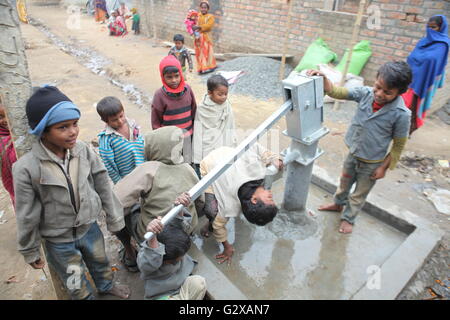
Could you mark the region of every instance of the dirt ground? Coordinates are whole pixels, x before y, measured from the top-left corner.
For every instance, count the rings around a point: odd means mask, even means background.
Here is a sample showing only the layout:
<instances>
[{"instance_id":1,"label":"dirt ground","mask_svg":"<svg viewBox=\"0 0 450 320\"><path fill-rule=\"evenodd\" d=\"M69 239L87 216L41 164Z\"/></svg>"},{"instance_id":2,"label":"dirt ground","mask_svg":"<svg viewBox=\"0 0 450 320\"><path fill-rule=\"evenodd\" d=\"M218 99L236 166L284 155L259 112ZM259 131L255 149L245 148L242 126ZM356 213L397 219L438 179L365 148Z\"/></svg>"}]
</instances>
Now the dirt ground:
<instances>
[{"instance_id":1,"label":"dirt ground","mask_svg":"<svg viewBox=\"0 0 450 320\"><path fill-rule=\"evenodd\" d=\"M114 81L132 85L144 96L151 97L161 84L158 66L161 59L169 51L159 42L142 35L136 36L131 33L125 37L110 37L105 25L95 23L93 17L82 14L81 19L81 28L76 30L67 29L66 22L68 18L65 9L54 6L38 6L32 5L27 8L36 25L21 24L22 34L25 42L30 73L33 85L55 84L81 108L80 139L90 143L104 127L95 110L95 103L105 96L111 95L119 98L124 105L127 116L137 120L144 133L151 130L148 100L140 106L121 87L114 85ZM442 243L415 277L400 295L399 299L420 299L429 298L427 287L432 286L436 281L449 278L449 254L450 216L438 212L424 194L426 187L435 187L450 190L449 170L439 167L437 160L450 159L449 126L437 118L430 117L423 127L413 134L407 145L405 154L411 161L403 161L395 171L389 172L386 178L378 182L373 192L438 225L446 232ZM0 225L1 256L14 257L4 262L0 268L0 299L54 299L48 282L42 275L42 271L36 271L27 266L16 250L14 217L6 193L2 188L0 200L0 211L5 211L4 217L8 222ZM332 132L320 141L321 147L326 153L315 163L326 170L330 176L339 176L342 164L347 152L343 139L346 129L353 113L354 104L348 103L333 113L331 105L325 108L325 124ZM283 102L279 100L260 101L250 96L232 95L231 100L238 128L251 130L268 117ZM96 74L82 64L82 58L67 53L42 31L43 25L60 41L75 48L85 49L107 59L108 63ZM206 86L196 74L188 74L188 80L198 100L205 94ZM421 159L425 156L431 159L425 169L419 171ZM280 136L280 151L288 145L288 139ZM10 276L15 276L18 282L4 283ZM285 130L284 120L273 129ZM111 257L114 264L118 257Z\"/></svg>"}]
</instances>

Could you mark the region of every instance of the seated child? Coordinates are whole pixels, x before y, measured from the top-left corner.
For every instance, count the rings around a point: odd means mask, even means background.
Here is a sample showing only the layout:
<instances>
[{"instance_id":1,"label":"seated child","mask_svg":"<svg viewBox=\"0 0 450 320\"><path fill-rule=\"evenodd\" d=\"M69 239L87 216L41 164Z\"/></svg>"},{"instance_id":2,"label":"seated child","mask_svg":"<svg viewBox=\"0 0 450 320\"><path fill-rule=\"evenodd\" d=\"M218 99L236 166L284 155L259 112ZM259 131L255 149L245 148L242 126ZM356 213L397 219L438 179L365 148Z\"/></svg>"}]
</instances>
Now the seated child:
<instances>
[{"instance_id":1,"label":"seated child","mask_svg":"<svg viewBox=\"0 0 450 320\"><path fill-rule=\"evenodd\" d=\"M6 115L6 111L0 96L0 155L1 173L2 181L4 188L9 192L10 196L13 206L14 206L15 202L14 190L13 185L12 166L17 160L16 155L7 120Z\"/></svg>"},{"instance_id":2,"label":"seated child","mask_svg":"<svg viewBox=\"0 0 450 320\"><path fill-rule=\"evenodd\" d=\"M186 27L187 32L196 39L199 39L200 37L200 32L197 30L193 30L193 27L197 25L198 13L196 10L191 10L193 9L189 10L186 18L184 22Z\"/></svg>"},{"instance_id":3,"label":"seated child","mask_svg":"<svg viewBox=\"0 0 450 320\"><path fill-rule=\"evenodd\" d=\"M335 87L320 71L309 70L307 74L311 76L318 75L324 77L324 90L331 98L352 100L358 102L358 107L345 137L345 143L350 150L344 163L339 187L334 196L334 204L321 206L319 210L342 212L339 232L344 234L351 233L356 217L364 206L366 198L378 179L383 179L388 168L394 169L399 159L408 137L410 124L411 112L405 105L401 95L406 92L412 79L412 72L407 63L402 61L384 63L378 71L374 87L358 87L350 89ZM356 182L356 189L350 194L351 188ZM389 150L390 142L393 141L393 147Z\"/></svg>"},{"instance_id":4,"label":"seated child","mask_svg":"<svg viewBox=\"0 0 450 320\"><path fill-rule=\"evenodd\" d=\"M172 55L176 57L180 62L185 80L187 80L186 73L186 60L188 61L189 67L189 73L190 71L192 74L193 69L193 65L190 53L189 52L184 46L184 37L180 34L176 34L173 39L175 46L172 47L169 52L168 55Z\"/></svg>"},{"instance_id":5,"label":"seated child","mask_svg":"<svg viewBox=\"0 0 450 320\"><path fill-rule=\"evenodd\" d=\"M70 99L55 87L47 86L39 89L28 99L26 106L26 113L32 134L40 138L32 145L32 150L20 158L13 166L14 188L16 193L17 238L19 251L34 269L41 269L45 266L40 253L41 239L46 249L47 260L53 267L73 299L94 299L93 290L85 275L87 266L98 292L112 294L122 298L128 298L131 290L126 286L113 284L113 274L105 250L103 235L96 221L102 211L106 212L106 222L109 231L115 233L120 232L125 228L122 206L112 191L106 170L98 156L84 143L77 140L79 131L78 122L80 112Z\"/></svg>"},{"instance_id":6,"label":"seated child","mask_svg":"<svg viewBox=\"0 0 450 320\"><path fill-rule=\"evenodd\" d=\"M183 225L184 221L182 216L178 215L165 226L162 225L160 217L151 221L147 227L147 231L156 234L150 240L143 242L137 259L142 278L145 282L145 299L164 300L202 300L206 292L206 282L204 278L198 275L191 275L197 262L186 254L189 249L191 244L191 240ZM189 195L182 200L183 194L175 201L175 205L182 204L186 206L190 204Z\"/></svg>"},{"instance_id":7,"label":"seated child","mask_svg":"<svg viewBox=\"0 0 450 320\"><path fill-rule=\"evenodd\" d=\"M110 177L114 184L126 175L130 173L134 168L145 161L144 148L144 140L140 132L140 128L135 121L126 117L122 103L115 97L109 96L100 100L97 104L97 112L106 125L105 129L98 135L99 139L99 152Z\"/></svg>"},{"instance_id":8,"label":"seated child","mask_svg":"<svg viewBox=\"0 0 450 320\"><path fill-rule=\"evenodd\" d=\"M193 127L197 105L194 94L190 86L185 83L180 62L173 55L168 55L162 59L159 67L163 86L155 92L152 103L152 111L151 118L153 131L161 127L174 125L185 131L184 135L183 156L185 162L191 164L192 162L192 141Z\"/></svg>"},{"instance_id":9,"label":"seated child","mask_svg":"<svg viewBox=\"0 0 450 320\"><path fill-rule=\"evenodd\" d=\"M132 8L131 13L132 11L132 22L133 20L132 27L132 31L133 29L135 33L133 34L138 35L140 34L140 14L138 13L136 8Z\"/></svg>"},{"instance_id":10,"label":"seated child","mask_svg":"<svg viewBox=\"0 0 450 320\"><path fill-rule=\"evenodd\" d=\"M112 12L112 17L111 21L108 25L108 27L110 31L110 35L115 36L125 36L127 33L127 28L123 16L119 15L118 11L117 10Z\"/></svg>"},{"instance_id":11,"label":"seated child","mask_svg":"<svg viewBox=\"0 0 450 320\"><path fill-rule=\"evenodd\" d=\"M226 79L220 75L213 75L207 81L207 94L205 94L202 101L198 107L194 122L193 145L193 163L198 167L201 161L212 151L222 146L235 147L237 142L236 137L234 116L228 96L228 89L229 85Z\"/></svg>"}]
</instances>

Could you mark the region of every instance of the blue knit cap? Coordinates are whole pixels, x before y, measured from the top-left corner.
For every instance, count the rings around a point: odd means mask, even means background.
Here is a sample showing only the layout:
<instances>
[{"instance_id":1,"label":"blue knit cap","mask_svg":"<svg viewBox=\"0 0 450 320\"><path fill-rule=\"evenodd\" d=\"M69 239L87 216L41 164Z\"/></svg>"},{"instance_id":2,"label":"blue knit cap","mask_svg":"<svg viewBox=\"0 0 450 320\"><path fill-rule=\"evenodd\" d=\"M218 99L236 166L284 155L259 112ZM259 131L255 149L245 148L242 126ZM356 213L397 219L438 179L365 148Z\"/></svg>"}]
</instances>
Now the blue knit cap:
<instances>
[{"instance_id":1,"label":"blue knit cap","mask_svg":"<svg viewBox=\"0 0 450 320\"><path fill-rule=\"evenodd\" d=\"M79 119L81 114L77 106L70 101L63 101L56 104L49 110L47 112L34 129L30 129L30 133L39 137L41 136L45 128L54 124L65 121Z\"/></svg>"}]
</instances>

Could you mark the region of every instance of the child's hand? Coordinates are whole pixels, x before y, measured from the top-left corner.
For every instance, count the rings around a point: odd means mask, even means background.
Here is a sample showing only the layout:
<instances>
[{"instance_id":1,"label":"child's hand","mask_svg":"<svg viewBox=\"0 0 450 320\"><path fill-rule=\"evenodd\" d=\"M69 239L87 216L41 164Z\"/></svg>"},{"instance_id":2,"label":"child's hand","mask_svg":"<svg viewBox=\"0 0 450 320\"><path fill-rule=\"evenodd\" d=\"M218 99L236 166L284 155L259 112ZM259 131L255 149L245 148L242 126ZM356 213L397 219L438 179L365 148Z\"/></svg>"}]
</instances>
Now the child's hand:
<instances>
[{"instance_id":1,"label":"child's hand","mask_svg":"<svg viewBox=\"0 0 450 320\"><path fill-rule=\"evenodd\" d=\"M155 234L155 235L160 233L163 229L163 225L161 222L162 217L160 216L159 215L157 219L153 219L148 225L147 228L147 232L151 232ZM154 236L153 238L155 238Z\"/></svg>"},{"instance_id":2,"label":"child's hand","mask_svg":"<svg viewBox=\"0 0 450 320\"><path fill-rule=\"evenodd\" d=\"M331 92L333 90L333 86L332 82L328 79L324 73L318 70L307 70L306 74L308 75L306 76L322 76L324 81L324 91L327 93Z\"/></svg>"},{"instance_id":3,"label":"child's hand","mask_svg":"<svg viewBox=\"0 0 450 320\"><path fill-rule=\"evenodd\" d=\"M278 170L282 170L284 166L283 161L280 159L276 159L278 160L274 160L272 163Z\"/></svg>"},{"instance_id":4,"label":"child's hand","mask_svg":"<svg viewBox=\"0 0 450 320\"><path fill-rule=\"evenodd\" d=\"M183 206L188 207L191 201L191 200L190 196L188 192L185 192L178 196L174 203L176 205L182 204Z\"/></svg>"},{"instance_id":5,"label":"child's hand","mask_svg":"<svg viewBox=\"0 0 450 320\"><path fill-rule=\"evenodd\" d=\"M35 269L43 269L45 265L45 262L40 258L34 262L30 263L31 267L33 267Z\"/></svg>"},{"instance_id":6,"label":"child's hand","mask_svg":"<svg viewBox=\"0 0 450 320\"><path fill-rule=\"evenodd\" d=\"M383 166L378 167L373 173L370 177L372 180L376 180L384 178L387 170L387 167Z\"/></svg>"}]
</instances>

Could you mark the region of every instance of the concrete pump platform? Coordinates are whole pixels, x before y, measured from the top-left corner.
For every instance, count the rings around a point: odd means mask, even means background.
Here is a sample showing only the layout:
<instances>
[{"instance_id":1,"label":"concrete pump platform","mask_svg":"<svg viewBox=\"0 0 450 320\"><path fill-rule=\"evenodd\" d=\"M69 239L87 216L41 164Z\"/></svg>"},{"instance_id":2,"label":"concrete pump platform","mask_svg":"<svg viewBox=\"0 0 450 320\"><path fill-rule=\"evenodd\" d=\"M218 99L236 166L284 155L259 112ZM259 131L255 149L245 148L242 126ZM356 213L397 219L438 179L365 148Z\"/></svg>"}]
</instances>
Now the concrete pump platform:
<instances>
[{"instance_id":1,"label":"concrete pump platform","mask_svg":"<svg viewBox=\"0 0 450 320\"><path fill-rule=\"evenodd\" d=\"M352 235L345 235L338 233L340 214L331 212L320 212L316 210L320 204L329 203L336 188L337 181L333 181L319 168L315 168L307 203L306 220L297 213L280 211L272 223L262 227L248 223L243 216L229 222L229 237L235 248L232 265L218 264L213 257L222 249L213 238L205 239L196 236L190 254L199 260L197 273L206 277L210 296L214 299L395 299L410 279L421 266L442 237L442 232L436 227L395 205L386 203L383 199L370 196L362 214L358 217ZM283 197L284 179L279 179L272 187L276 203L280 205Z\"/></svg>"},{"instance_id":2,"label":"concrete pump platform","mask_svg":"<svg viewBox=\"0 0 450 320\"><path fill-rule=\"evenodd\" d=\"M229 222L229 239L236 248L231 265L216 263L214 256L223 249L217 244L212 235L205 240L196 234L189 254L199 262L195 272L207 278L208 298L222 300L235 299L395 299L408 282L422 265L438 243L443 234L439 228L407 211L401 209L401 199L398 204L387 203L383 198L370 194L362 215L358 216L352 235L338 234L339 214L331 212L318 212L317 207L321 204L330 202L338 181L327 176L326 172L315 165L307 203L307 219L300 219L298 213L288 213L281 210L273 222L263 227L259 227L248 223L243 216ZM107 245L108 254L119 269L116 273L116 280L131 287L132 291L131 299L144 299L143 280L139 278L139 273L130 273L123 268L117 258L117 245ZM283 198L284 178L274 182L272 189L276 203L280 205ZM118 242L114 237L109 237L110 244ZM117 299L111 296L102 296L101 299Z\"/></svg>"}]
</instances>

